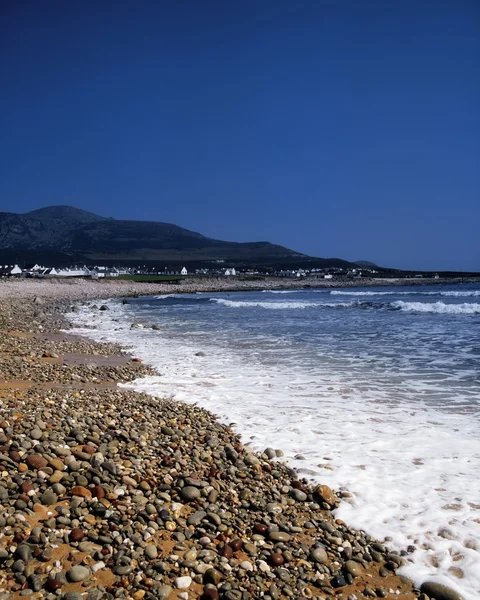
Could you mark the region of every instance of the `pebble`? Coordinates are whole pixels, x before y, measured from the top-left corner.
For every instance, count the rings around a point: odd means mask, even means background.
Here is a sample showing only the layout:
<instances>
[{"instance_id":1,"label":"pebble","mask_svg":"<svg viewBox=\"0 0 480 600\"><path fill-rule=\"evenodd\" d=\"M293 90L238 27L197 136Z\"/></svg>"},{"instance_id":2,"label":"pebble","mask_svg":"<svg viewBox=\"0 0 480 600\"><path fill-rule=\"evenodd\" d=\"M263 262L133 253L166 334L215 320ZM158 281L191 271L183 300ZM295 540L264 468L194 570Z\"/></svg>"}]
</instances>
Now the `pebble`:
<instances>
[{"instance_id":1,"label":"pebble","mask_svg":"<svg viewBox=\"0 0 480 600\"><path fill-rule=\"evenodd\" d=\"M68 581L73 582L80 582L86 579L90 576L90 569L81 565L71 567L66 574Z\"/></svg>"},{"instance_id":2,"label":"pebble","mask_svg":"<svg viewBox=\"0 0 480 600\"><path fill-rule=\"evenodd\" d=\"M463 600L462 596L458 593L450 588L444 585L438 583L432 582L424 582L421 586L420 591L425 594L431 598L435 598L435 600Z\"/></svg>"},{"instance_id":3,"label":"pebble","mask_svg":"<svg viewBox=\"0 0 480 600\"><path fill-rule=\"evenodd\" d=\"M326 550L323 546L319 546L315 548L310 552L310 560L311 560L316 563L323 564L327 563L328 561L328 556Z\"/></svg>"},{"instance_id":4,"label":"pebble","mask_svg":"<svg viewBox=\"0 0 480 600\"><path fill-rule=\"evenodd\" d=\"M201 497L201 493L199 489L197 487L191 486L186 486L184 487L183 487L180 494L183 500L189 502L193 501Z\"/></svg>"},{"instance_id":5,"label":"pebble","mask_svg":"<svg viewBox=\"0 0 480 600\"><path fill-rule=\"evenodd\" d=\"M175 579L174 584L177 589L184 589L189 588L192 583L192 578L189 576L183 576Z\"/></svg>"}]
</instances>

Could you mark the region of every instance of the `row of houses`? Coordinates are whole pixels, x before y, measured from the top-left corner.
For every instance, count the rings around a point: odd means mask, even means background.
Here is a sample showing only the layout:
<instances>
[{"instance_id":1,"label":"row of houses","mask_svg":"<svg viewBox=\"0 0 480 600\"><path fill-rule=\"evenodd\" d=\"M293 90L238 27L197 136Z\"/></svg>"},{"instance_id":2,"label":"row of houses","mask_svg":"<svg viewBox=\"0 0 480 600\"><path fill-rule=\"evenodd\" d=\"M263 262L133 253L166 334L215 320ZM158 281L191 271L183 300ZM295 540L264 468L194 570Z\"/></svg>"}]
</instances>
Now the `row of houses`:
<instances>
[{"instance_id":1,"label":"row of houses","mask_svg":"<svg viewBox=\"0 0 480 600\"><path fill-rule=\"evenodd\" d=\"M108 277L118 277L121 271L115 268L99 266L93 267L80 267L62 268L46 267L36 264L27 266L23 269L17 265L0 265L0 276L5 277L9 276L38 277L54 276L57 277L93 277L97 278Z\"/></svg>"}]
</instances>

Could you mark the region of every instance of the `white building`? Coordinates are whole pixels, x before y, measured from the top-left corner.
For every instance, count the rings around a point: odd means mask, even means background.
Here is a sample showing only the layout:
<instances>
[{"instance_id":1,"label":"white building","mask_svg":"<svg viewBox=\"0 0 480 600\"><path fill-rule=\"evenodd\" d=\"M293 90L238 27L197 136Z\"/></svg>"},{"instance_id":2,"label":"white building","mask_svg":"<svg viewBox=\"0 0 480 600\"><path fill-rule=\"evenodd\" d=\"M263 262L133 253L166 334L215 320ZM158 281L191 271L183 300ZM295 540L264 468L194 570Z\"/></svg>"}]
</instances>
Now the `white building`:
<instances>
[{"instance_id":1,"label":"white building","mask_svg":"<svg viewBox=\"0 0 480 600\"><path fill-rule=\"evenodd\" d=\"M180 272L181 275L187 275L188 273L187 269L185 268L187 267L183 267Z\"/></svg>"}]
</instances>

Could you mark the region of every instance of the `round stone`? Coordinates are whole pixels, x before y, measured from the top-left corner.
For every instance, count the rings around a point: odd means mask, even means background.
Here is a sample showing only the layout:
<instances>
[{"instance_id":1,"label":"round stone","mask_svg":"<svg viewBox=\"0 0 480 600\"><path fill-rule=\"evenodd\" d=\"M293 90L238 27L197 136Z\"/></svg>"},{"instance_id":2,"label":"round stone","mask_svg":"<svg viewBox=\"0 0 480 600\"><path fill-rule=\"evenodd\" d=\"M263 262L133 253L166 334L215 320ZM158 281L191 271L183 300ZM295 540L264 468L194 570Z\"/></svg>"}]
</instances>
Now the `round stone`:
<instances>
[{"instance_id":1,"label":"round stone","mask_svg":"<svg viewBox=\"0 0 480 600\"><path fill-rule=\"evenodd\" d=\"M37 454L28 455L25 461L29 468L34 469L39 469L43 468L47 466L48 462L42 455Z\"/></svg>"},{"instance_id":2,"label":"round stone","mask_svg":"<svg viewBox=\"0 0 480 600\"><path fill-rule=\"evenodd\" d=\"M192 582L192 578L189 576L183 576L175 579L174 584L177 589L186 589L190 586Z\"/></svg>"},{"instance_id":3,"label":"round stone","mask_svg":"<svg viewBox=\"0 0 480 600\"><path fill-rule=\"evenodd\" d=\"M180 494L183 500L188 502L193 501L201 497L201 493L199 489L193 486L184 486L186 487L182 488Z\"/></svg>"},{"instance_id":4,"label":"round stone","mask_svg":"<svg viewBox=\"0 0 480 600\"><path fill-rule=\"evenodd\" d=\"M54 490L48 490L48 489L42 494L41 499L41 503L46 506L48 506L53 505L57 503L58 499L57 495L52 491Z\"/></svg>"},{"instance_id":5,"label":"round stone","mask_svg":"<svg viewBox=\"0 0 480 600\"><path fill-rule=\"evenodd\" d=\"M78 565L73 567L68 570L66 575L69 582L79 582L83 581L89 577L90 573L90 569L82 565Z\"/></svg>"},{"instance_id":6,"label":"round stone","mask_svg":"<svg viewBox=\"0 0 480 600\"><path fill-rule=\"evenodd\" d=\"M444 585L438 583L430 582L426 582L421 585L420 591L423 593L438 600L462 600L462 596L458 593L450 588Z\"/></svg>"},{"instance_id":7,"label":"round stone","mask_svg":"<svg viewBox=\"0 0 480 600\"><path fill-rule=\"evenodd\" d=\"M345 564L345 568L348 573L354 577L357 577L361 575L363 570L360 564L355 561L351 560L347 560Z\"/></svg>"},{"instance_id":8,"label":"round stone","mask_svg":"<svg viewBox=\"0 0 480 600\"><path fill-rule=\"evenodd\" d=\"M311 560L316 563L323 564L327 563L328 562L328 558L327 553L324 547L323 546L319 546L319 547L313 549L310 554L310 560Z\"/></svg>"},{"instance_id":9,"label":"round stone","mask_svg":"<svg viewBox=\"0 0 480 600\"><path fill-rule=\"evenodd\" d=\"M274 542L287 542L289 541L291 537L288 533L284 532L277 531L273 531L269 533L269 539Z\"/></svg>"},{"instance_id":10,"label":"round stone","mask_svg":"<svg viewBox=\"0 0 480 600\"><path fill-rule=\"evenodd\" d=\"M307 499L307 494L301 490L299 489L293 489L291 492L291 497L300 502L305 502Z\"/></svg>"},{"instance_id":11,"label":"round stone","mask_svg":"<svg viewBox=\"0 0 480 600\"><path fill-rule=\"evenodd\" d=\"M146 557L150 560L156 559L158 555L158 551L156 546L152 544L146 546L144 552Z\"/></svg>"}]
</instances>

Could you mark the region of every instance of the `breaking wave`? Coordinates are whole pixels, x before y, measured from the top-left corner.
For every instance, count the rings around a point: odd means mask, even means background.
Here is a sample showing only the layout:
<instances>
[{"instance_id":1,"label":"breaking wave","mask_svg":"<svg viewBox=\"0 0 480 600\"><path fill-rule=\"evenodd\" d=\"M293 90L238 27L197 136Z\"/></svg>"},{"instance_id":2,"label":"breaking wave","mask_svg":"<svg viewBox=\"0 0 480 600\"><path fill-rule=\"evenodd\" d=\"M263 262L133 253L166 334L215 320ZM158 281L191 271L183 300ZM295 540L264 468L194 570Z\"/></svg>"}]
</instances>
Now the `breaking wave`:
<instances>
[{"instance_id":1,"label":"breaking wave","mask_svg":"<svg viewBox=\"0 0 480 600\"><path fill-rule=\"evenodd\" d=\"M410 296L417 295L453 297L480 297L480 290L446 291L360 291L338 290L331 290L329 294L334 295L361 296L386 296L393 295L397 296L406 295Z\"/></svg>"},{"instance_id":2,"label":"breaking wave","mask_svg":"<svg viewBox=\"0 0 480 600\"><path fill-rule=\"evenodd\" d=\"M470 315L475 314L480 314L480 303L446 304L440 301L433 303L411 302L400 301L392 302L391 306L397 309L407 312L435 313L438 314L466 314Z\"/></svg>"}]
</instances>

